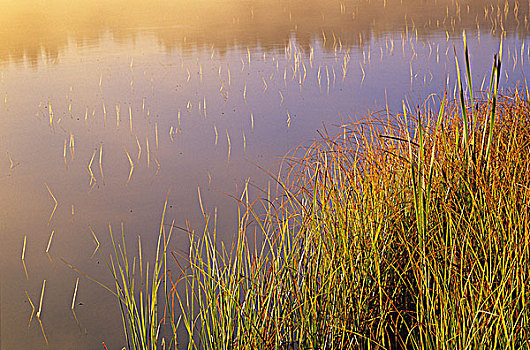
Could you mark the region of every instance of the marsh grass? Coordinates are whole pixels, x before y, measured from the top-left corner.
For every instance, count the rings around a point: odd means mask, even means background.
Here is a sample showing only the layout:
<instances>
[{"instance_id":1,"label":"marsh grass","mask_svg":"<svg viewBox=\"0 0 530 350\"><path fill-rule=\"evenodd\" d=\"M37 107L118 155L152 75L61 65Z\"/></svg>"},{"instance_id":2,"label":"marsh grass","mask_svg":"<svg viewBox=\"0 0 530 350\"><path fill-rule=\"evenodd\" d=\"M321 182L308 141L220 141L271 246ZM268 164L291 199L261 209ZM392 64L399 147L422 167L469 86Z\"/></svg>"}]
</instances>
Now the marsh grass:
<instances>
[{"instance_id":1,"label":"marsh grass","mask_svg":"<svg viewBox=\"0 0 530 350\"><path fill-rule=\"evenodd\" d=\"M123 331L126 345L123 349L141 350L170 349L177 346L177 331L180 321L176 317L173 300L176 291L170 288L173 284L167 262L168 254L168 247L172 234L173 223L168 233L164 227L164 223L167 204L170 191L168 191L164 205L154 260L151 264L143 258L140 236L138 242L138 255L131 255L131 251L127 252L123 221L121 227L121 241L113 232L111 225L109 223L109 232L111 243L111 252L108 256L101 250L99 241L94 231L90 227L96 246L92 256L98 251L104 261L112 276L113 284L105 284L81 271L67 262L63 260L65 264L75 271L106 289L115 296L119 304L122 318ZM78 321L74 309L78 283L77 279L72 302L72 312L78 324ZM102 346L107 348L103 341Z\"/></svg>"},{"instance_id":2,"label":"marsh grass","mask_svg":"<svg viewBox=\"0 0 530 350\"><path fill-rule=\"evenodd\" d=\"M495 56L488 91L474 97L467 46L465 42L465 73L463 79L457 62L459 97L453 101L445 94L395 116L374 114L362 121L342 126L343 133L333 136L323 131L319 140L285 158L289 165L282 177L273 176L280 191L275 198L266 193L266 199L250 201L248 182L238 200L239 227L229 245L218 238L216 213L207 212L199 199L206 223L203 234L189 233L190 244L188 252L171 252L182 273L174 280L169 272L167 247L171 234L165 235L163 212L155 263L144 268L140 251L140 279L145 278L145 289L138 288L136 260L128 258L123 234L121 244L112 237L113 253L107 263L116 287L107 287L119 300L128 349L177 348L177 342L191 349L519 349L530 347L530 282L530 109L527 86L500 97L501 56ZM160 330L167 321L170 336L161 338Z\"/></svg>"},{"instance_id":3,"label":"marsh grass","mask_svg":"<svg viewBox=\"0 0 530 350\"><path fill-rule=\"evenodd\" d=\"M330 136L324 131L318 141L287 159L291 167L278 182L282 194L275 200L248 202L248 187L239 199L239 229L228 247L218 237L215 215L205 214L206 228L203 234L190 234L190 249L183 255L188 264L179 282L186 292L175 295L183 312L181 323L187 332L188 349L343 349L348 348L381 349L409 348L414 349L517 349L530 347L530 292L527 286L530 275L530 111L526 85L501 98L498 93L502 57L495 57L488 91L479 96L473 96L469 58L465 44L465 74L462 80L457 62L459 97L452 102L445 95L434 101L390 118L375 114L363 121L344 126L342 135Z\"/></svg>"},{"instance_id":4,"label":"marsh grass","mask_svg":"<svg viewBox=\"0 0 530 350\"><path fill-rule=\"evenodd\" d=\"M179 321L174 319L174 314L169 307L169 297L172 293L168 288L167 248L172 234L172 228L167 234L163 226L169 194L168 190L163 210L154 263L150 265L147 261L145 269L145 276L143 275L141 246L139 244L139 267L135 256L131 262L125 247L125 238L122 223L122 242L116 241L109 224L109 229L113 250L109 260L102 255L112 275L115 285L115 292L110 289L119 301L125 337L128 349L140 350L156 349L176 346L177 329ZM164 330L160 331L167 322L169 326L169 338L163 337ZM145 277L145 285L141 282ZM163 304L160 308L159 303Z\"/></svg>"}]
</instances>

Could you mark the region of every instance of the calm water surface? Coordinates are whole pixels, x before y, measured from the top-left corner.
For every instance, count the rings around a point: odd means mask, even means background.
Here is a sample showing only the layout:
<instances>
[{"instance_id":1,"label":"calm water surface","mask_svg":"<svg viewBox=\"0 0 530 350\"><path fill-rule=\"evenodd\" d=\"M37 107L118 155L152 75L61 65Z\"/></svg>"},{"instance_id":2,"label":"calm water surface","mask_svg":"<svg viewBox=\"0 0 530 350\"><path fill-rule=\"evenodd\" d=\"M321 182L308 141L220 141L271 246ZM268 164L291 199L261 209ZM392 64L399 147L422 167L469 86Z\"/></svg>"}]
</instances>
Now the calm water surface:
<instances>
[{"instance_id":1,"label":"calm water surface","mask_svg":"<svg viewBox=\"0 0 530 350\"><path fill-rule=\"evenodd\" d=\"M104 1L76 2L61 0L0 0L0 26L0 349L37 349L46 347L40 326L33 318L28 296L38 310L43 282L47 282L40 312L43 326L52 349L101 349L104 340L109 349L121 349L124 345L118 304L109 292L81 276L75 305L78 325L70 309L77 276L62 261L66 261L106 284L112 281L99 253L91 258L96 246L92 231L98 236L103 254L109 254L108 225L118 232L122 221L129 250L136 251L140 235L145 260L153 257L165 195L171 189L165 223L201 231L203 222L198 199L198 187L208 212L218 209L219 233L228 240L236 228L236 203L228 195L235 195L249 182L255 197L272 182L260 168L273 169L279 158L296 146L317 136L317 130L340 131L340 125L370 111L391 109L398 112L404 98L411 106L448 86L452 92L455 83L453 46L462 54L462 30L466 30L471 50L474 85L480 89L502 37L505 88L517 86L529 70L528 1L383 0L379 1L285 0ZM176 229L171 250L187 250L188 235ZM24 253L27 278L21 258Z\"/></svg>"}]
</instances>

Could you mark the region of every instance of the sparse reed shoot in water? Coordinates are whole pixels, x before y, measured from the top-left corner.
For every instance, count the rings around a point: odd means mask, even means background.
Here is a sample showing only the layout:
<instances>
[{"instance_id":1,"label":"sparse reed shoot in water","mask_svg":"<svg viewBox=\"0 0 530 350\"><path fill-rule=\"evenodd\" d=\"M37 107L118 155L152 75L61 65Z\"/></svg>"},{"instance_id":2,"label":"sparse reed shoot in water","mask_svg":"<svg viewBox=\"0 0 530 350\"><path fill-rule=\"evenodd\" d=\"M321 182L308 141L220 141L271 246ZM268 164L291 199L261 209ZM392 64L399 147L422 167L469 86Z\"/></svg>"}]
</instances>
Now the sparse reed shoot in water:
<instances>
[{"instance_id":1,"label":"sparse reed shoot in water","mask_svg":"<svg viewBox=\"0 0 530 350\"><path fill-rule=\"evenodd\" d=\"M139 162L141 155L142 149L138 138L137 135L135 135L138 148L137 162L138 160Z\"/></svg>"},{"instance_id":2,"label":"sparse reed shoot in water","mask_svg":"<svg viewBox=\"0 0 530 350\"><path fill-rule=\"evenodd\" d=\"M149 140L147 135L146 137L146 147L147 163L147 167L150 168L150 155Z\"/></svg>"},{"instance_id":3,"label":"sparse reed shoot in water","mask_svg":"<svg viewBox=\"0 0 530 350\"><path fill-rule=\"evenodd\" d=\"M48 192L52 198L54 202L54 206L51 213L48 221L48 225L49 225L57 208L58 204L58 203L55 197L51 191L47 184L45 184L45 186Z\"/></svg>"},{"instance_id":4,"label":"sparse reed shoot in water","mask_svg":"<svg viewBox=\"0 0 530 350\"><path fill-rule=\"evenodd\" d=\"M50 235L48 243L46 248L45 253L52 264L54 264L53 260L50 255L49 252L51 246L52 240L55 232L56 231L52 230Z\"/></svg>"},{"instance_id":5,"label":"sparse reed shoot in water","mask_svg":"<svg viewBox=\"0 0 530 350\"><path fill-rule=\"evenodd\" d=\"M70 132L69 145L69 147L71 155L72 160L76 159L75 158L75 141L73 133Z\"/></svg>"},{"instance_id":6,"label":"sparse reed shoot in water","mask_svg":"<svg viewBox=\"0 0 530 350\"><path fill-rule=\"evenodd\" d=\"M155 140L156 148L158 151L158 146L159 142L158 141L158 129L157 122L155 122Z\"/></svg>"},{"instance_id":7,"label":"sparse reed shoot in water","mask_svg":"<svg viewBox=\"0 0 530 350\"><path fill-rule=\"evenodd\" d=\"M130 133L132 136L133 132L133 129L132 114L131 106L129 104L129 123Z\"/></svg>"},{"instance_id":8,"label":"sparse reed shoot in water","mask_svg":"<svg viewBox=\"0 0 530 350\"><path fill-rule=\"evenodd\" d=\"M98 250L100 245L100 244L99 240L98 240L96 235L92 228L89 225L89 228L93 237L94 241L94 242L96 245L95 249L90 258L92 259Z\"/></svg>"},{"instance_id":9,"label":"sparse reed shoot in water","mask_svg":"<svg viewBox=\"0 0 530 350\"><path fill-rule=\"evenodd\" d=\"M226 130L227 142L228 146L227 163L227 165L229 165L231 152L231 141L229 135L228 130Z\"/></svg>"},{"instance_id":10,"label":"sparse reed shoot in water","mask_svg":"<svg viewBox=\"0 0 530 350\"><path fill-rule=\"evenodd\" d=\"M35 307L27 291L25 291L25 293L32 309L30 317L28 324L28 329L29 329L31 325L31 321L33 320L33 317L35 313Z\"/></svg>"},{"instance_id":11,"label":"sparse reed shoot in water","mask_svg":"<svg viewBox=\"0 0 530 350\"><path fill-rule=\"evenodd\" d=\"M102 160L102 156L103 142L100 143L99 161L99 166L102 179L103 185L105 185L105 183L103 171Z\"/></svg>"},{"instance_id":12,"label":"sparse reed shoot in water","mask_svg":"<svg viewBox=\"0 0 530 350\"><path fill-rule=\"evenodd\" d=\"M27 280L29 280L27 269L25 262L25 257L26 245L27 237L25 234L24 238L22 251L21 258L21 259L23 266L25 274Z\"/></svg>"},{"instance_id":13,"label":"sparse reed shoot in water","mask_svg":"<svg viewBox=\"0 0 530 350\"><path fill-rule=\"evenodd\" d=\"M97 151L97 149L95 149L91 158L87 166L87 170L88 170L90 176L89 185L89 192L90 192L97 182L91 167L95 156Z\"/></svg>"},{"instance_id":14,"label":"sparse reed shoot in water","mask_svg":"<svg viewBox=\"0 0 530 350\"><path fill-rule=\"evenodd\" d=\"M68 169L67 158L67 140L65 137L64 144L63 154L64 162L66 169Z\"/></svg>"},{"instance_id":15,"label":"sparse reed shoot in water","mask_svg":"<svg viewBox=\"0 0 530 350\"><path fill-rule=\"evenodd\" d=\"M119 128L120 118L120 107L117 103L116 106L116 122L117 128Z\"/></svg>"},{"instance_id":16,"label":"sparse reed shoot in water","mask_svg":"<svg viewBox=\"0 0 530 350\"><path fill-rule=\"evenodd\" d=\"M45 290L46 280L43 280L43 282L40 299L39 306L38 310L36 314L36 317L38 321L44 338L47 348L49 347L48 341L45 332L43 324L41 320L42 304L43 304L44 294ZM28 300L30 300L30 302L33 308L34 308L32 303L28 295ZM31 323L31 318L30 321Z\"/></svg>"},{"instance_id":17,"label":"sparse reed shoot in water","mask_svg":"<svg viewBox=\"0 0 530 350\"><path fill-rule=\"evenodd\" d=\"M77 325L78 325L79 327L80 323L75 312L75 304L77 293L79 281L79 276L76 280L76 282L74 290L72 299L71 310Z\"/></svg>"},{"instance_id":18,"label":"sparse reed shoot in water","mask_svg":"<svg viewBox=\"0 0 530 350\"><path fill-rule=\"evenodd\" d=\"M129 161L130 166L130 170L128 178L125 185L127 187L131 179L134 168L134 164L125 146L123 146L126 154Z\"/></svg>"}]
</instances>

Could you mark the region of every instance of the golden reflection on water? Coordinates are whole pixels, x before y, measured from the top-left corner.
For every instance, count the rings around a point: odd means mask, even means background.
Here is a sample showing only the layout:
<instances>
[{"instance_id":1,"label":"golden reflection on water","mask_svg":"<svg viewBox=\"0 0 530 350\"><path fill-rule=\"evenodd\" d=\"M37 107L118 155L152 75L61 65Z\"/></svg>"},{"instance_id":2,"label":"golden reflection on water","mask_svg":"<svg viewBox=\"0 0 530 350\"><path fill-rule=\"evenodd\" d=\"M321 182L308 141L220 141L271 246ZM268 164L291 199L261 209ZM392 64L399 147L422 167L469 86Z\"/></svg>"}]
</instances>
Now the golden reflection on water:
<instances>
[{"instance_id":1,"label":"golden reflection on water","mask_svg":"<svg viewBox=\"0 0 530 350\"><path fill-rule=\"evenodd\" d=\"M223 1L205 0L159 0L141 1L137 0L81 1L55 0L23 1L1 0L0 5L0 61L28 61L35 65L39 58L56 59L64 48L71 42L78 46L96 46L105 35L111 35L116 42L135 41L139 33L152 33L159 43L169 49L178 48L216 47L221 53L237 45L241 47L281 48L293 35L301 47L309 47L311 40L317 38L325 40L330 47L338 42L342 45L358 45L376 35L387 32L410 31L419 36L442 32L459 35L463 27L490 32L526 33L528 29L528 3L511 0L466 1L444 0L367 0L334 0L252 1L230 0Z\"/></svg>"}]
</instances>

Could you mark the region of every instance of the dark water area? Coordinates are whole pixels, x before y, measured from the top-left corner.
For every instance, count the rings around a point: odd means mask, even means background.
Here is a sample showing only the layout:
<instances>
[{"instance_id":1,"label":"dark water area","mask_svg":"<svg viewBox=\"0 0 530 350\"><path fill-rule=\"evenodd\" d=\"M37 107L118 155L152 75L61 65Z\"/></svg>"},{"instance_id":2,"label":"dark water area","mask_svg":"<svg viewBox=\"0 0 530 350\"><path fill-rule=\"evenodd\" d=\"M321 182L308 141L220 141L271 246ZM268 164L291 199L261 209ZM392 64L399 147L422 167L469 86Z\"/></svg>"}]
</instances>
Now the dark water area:
<instances>
[{"instance_id":1,"label":"dark water area","mask_svg":"<svg viewBox=\"0 0 530 350\"><path fill-rule=\"evenodd\" d=\"M39 324L33 315L40 307L42 324L51 349L101 349L103 340L110 349L121 349L125 344L118 303L107 290L67 267L66 262L102 282L111 285L110 275L99 253L94 254L97 237L105 257L110 253L109 227L121 234L121 222L129 251L137 253L139 235L145 260L153 259L165 196L171 188L163 227L176 226L200 232L205 228L197 193L208 213L217 209L219 235L229 241L238 224L235 199L248 182L252 197L260 196L275 183L262 169L278 169L281 157L298 145L318 138L317 130L339 133L343 124L358 119L372 111L399 111L403 102L412 107L446 88L452 94L455 90L455 53L463 63L462 33L465 29L470 49L474 88L486 87L493 57L503 40L503 89L521 85L529 70L528 1L324 1L320 0L230 1L107 1L75 2L58 0L0 1L0 200L0 349L35 349L47 347ZM183 229L174 230L170 248L175 251L188 250L188 235ZM79 281L75 302L76 321L70 308L78 276Z\"/></svg>"}]
</instances>

